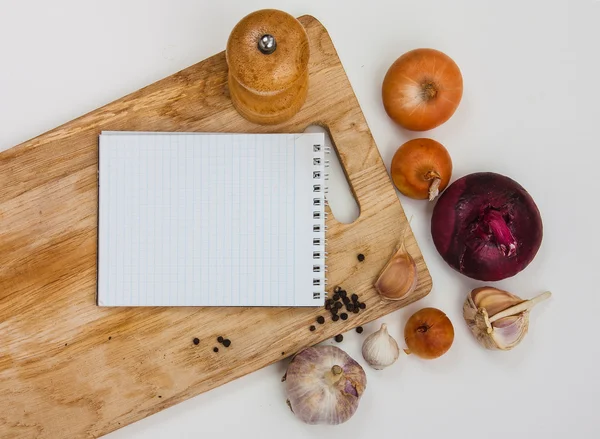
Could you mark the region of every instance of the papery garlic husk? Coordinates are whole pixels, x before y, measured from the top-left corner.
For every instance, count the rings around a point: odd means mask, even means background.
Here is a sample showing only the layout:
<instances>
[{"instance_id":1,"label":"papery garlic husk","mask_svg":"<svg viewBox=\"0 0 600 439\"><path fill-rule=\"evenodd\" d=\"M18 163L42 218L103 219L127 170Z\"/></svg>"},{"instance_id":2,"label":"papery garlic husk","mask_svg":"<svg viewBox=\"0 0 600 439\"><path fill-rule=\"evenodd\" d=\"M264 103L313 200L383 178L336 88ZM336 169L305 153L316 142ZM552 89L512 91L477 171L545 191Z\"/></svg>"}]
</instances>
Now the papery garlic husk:
<instances>
[{"instance_id":1,"label":"papery garlic husk","mask_svg":"<svg viewBox=\"0 0 600 439\"><path fill-rule=\"evenodd\" d=\"M509 350L518 345L527 333L529 324L529 311L538 303L550 297L551 293L546 292L530 300L524 300L517 296L506 291L490 287L482 287L471 290L463 306L463 315L467 324L480 344L489 349Z\"/></svg>"},{"instance_id":2,"label":"papery garlic husk","mask_svg":"<svg viewBox=\"0 0 600 439\"><path fill-rule=\"evenodd\" d=\"M386 324L382 324L380 329L366 338L362 347L362 355L366 362L375 369L380 370L391 365L398 359L400 350L396 341L393 337L389 335Z\"/></svg>"},{"instance_id":3,"label":"papery garlic husk","mask_svg":"<svg viewBox=\"0 0 600 439\"><path fill-rule=\"evenodd\" d=\"M389 300L400 300L415 290L418 276L416 263L412 257L408 252L403 241L399 248L385 266L381 272L374 286L380 295Z\"/></svg>"},{"instance_id":4,"label":"papery garlic husk","mask_svg":"<svg viewBox=\"0 0 600 439\"><path fill-rule=\"evenodd\" d=\"M360 365L342 350L334 346L315 346L306 349L297 354L292 360L284 377L286 384L287 402L293 412L299 419L308 424L327 424L334 425L342 423L350 419L357 409L361 397L366 387L366 374Z\"/></svg>"}]
</instances>

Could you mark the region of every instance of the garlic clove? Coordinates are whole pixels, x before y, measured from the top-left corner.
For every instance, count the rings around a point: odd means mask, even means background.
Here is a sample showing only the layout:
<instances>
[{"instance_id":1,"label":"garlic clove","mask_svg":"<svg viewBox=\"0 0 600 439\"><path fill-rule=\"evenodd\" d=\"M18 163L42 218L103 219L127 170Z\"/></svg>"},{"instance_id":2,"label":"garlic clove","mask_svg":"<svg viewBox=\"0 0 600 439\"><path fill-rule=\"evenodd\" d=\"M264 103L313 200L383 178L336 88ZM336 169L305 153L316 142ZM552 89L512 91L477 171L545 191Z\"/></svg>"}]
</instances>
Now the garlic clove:
<instances>
[{"instance_id":1,"label":"garlic clove","mask_svg":"<svg viewBox=\"0 0 600 439\"><path fill-rule=\"evenodd\" d=\"M418 275L416 263L412 257L407 251L403 243L400 247L388 262L381 272L374 286L380 295L389 300L399 300L414 291L417 285Z\"/></svg>"},{"instance_id":2,"label":"garlic clove","mask_svg":"<svg viewBox=\"0 0 600 439\"><path fill-rule=\"evenodd\" d=\"M495 345L501 350L509 350L519 344L528 331L529 317L527 312L519 315L506 317L492 323L493 329L492 335Z\"/></svg>"},{"instance_id":3,"label":"garlic clove","mask_svg":"<svg viewBox=\"0 0 600 439\"><path fill-rule=\"evenodd\" d=\"M380 329L366 338L363 344L362 351L364 360L375 369L380 370L393 364L399 356L399 348L397 343L393 337L389 335L386 324L382 324Z\"/></svg>"},{"instance_id":4,"label":"garlic clove","mask_svg":"<svg viewBox=\"0 0 600 439\"><path fill-rule=\"evenodd\" d=\"M494 288L486 287L474 289L471 294L475 305L478 308L485 308L489 315L493 315L509 307L522 302L524 300L508 292Z\"/></svg>"},{"instance_id":5,"label":"garlic clove","mask_svg":"<svg viewBox=\"0 0 600 439\"><path fill-rule=\"evenodd\" d=\"M550 297L550 292L544 293L530 300L524 300L508 292L491 287L482 287L474 290L468 295L463 306L463 315L467 324L480 344L489 349L510 350L519 344L528 332L529 318L529 311L538 303Z\"/></svg>"}]
</instances>

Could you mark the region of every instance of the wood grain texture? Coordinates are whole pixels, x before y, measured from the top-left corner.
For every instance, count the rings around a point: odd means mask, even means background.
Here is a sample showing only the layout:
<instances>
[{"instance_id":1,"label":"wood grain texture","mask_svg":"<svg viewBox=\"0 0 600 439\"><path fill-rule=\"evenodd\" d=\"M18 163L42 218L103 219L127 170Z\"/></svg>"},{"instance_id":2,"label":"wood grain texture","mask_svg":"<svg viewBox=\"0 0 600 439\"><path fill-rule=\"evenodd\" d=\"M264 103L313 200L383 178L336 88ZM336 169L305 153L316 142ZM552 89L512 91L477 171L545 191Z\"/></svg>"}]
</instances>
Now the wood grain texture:
<instances>
[{"instance_id":1,"label":"wood grain texture","mask_svg":"<svg viewBox=\"0 0 600 439\"><path fill-rule=\"evenodd\" d=\"M228 82L230 95L233 104L241 115L252 122L262 124L277 124L288 120L300 110L306 100L308 87L308 65L310 49L306 30L294 17L282 11L271 9L263 9L252 13L243 18L234 28L229 37L226 50L226 58L229 70ZM269 54L263 54L257 47L258 40L265 34L274 36L277 43L275 51Z\"/></svg>"},{"instance_id":2,"label":"wood grain texture","mask_svg":"<svg viewBox=\"0 0 600 439\"><path fill-rule=\"evenodd\" d=\"M102 435L279 360L309 346L398 309L428 294L432 281L412 232L408 234L407 247L419 266L419 285L415 292L402 301L382 301L371 285L391 254L408 223L355 96L327 32L315 18L306 16L300 18L308 33L311 47L309 91L305 107L286 123L273 126L258 126L242 118L232 106L227 86L227 67L223 52L56 129L0 154L0 438L82 438ZM302 132L310 124L321 124L329 131L360 208L360 216L353 224L341 224L328 217L329 289L338 284L357 294L368 304L367 310L344 321L321 325L312 333L308 328L323 309L297 308L100 308L96 306L97 197L98 137L101 130L244 132ZM232 346L217 353L211 351L218 334L231 338ZM363 263L356 261L358 252L367 256ZM198 347L191 342L194 337L201 338Z\"/></svg>"}]
</instances>

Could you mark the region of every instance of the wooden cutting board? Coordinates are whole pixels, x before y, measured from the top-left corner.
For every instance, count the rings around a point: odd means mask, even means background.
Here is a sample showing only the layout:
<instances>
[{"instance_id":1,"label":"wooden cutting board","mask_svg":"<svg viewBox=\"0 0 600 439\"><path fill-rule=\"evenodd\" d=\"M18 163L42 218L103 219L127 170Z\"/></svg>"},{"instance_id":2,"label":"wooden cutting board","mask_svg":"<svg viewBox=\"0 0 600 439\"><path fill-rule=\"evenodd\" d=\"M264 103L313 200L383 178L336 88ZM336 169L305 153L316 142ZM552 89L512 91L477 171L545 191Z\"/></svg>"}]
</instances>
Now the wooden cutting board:
<instances>
[{"instance_id":1,"label":"wooden cutting board","mask_svg":"<svg viewBox=\"0 0 600 439\"><path fill-rule=\"evenodd\" d=\"M299 19L309 33L311 56L308 100L300 112L289 121L277 126L256 126L237 115L228 95L225 55L221 53L62 126L0 154L0 438L66 438L97 437L277 361L307 347L396 310L428 294L433 284L412 232L407 235L407 248L418 263L419 287L408 297L398 302L382 301L371 285L397 245L407 221L366 122L327 31L314 17L304 16ZM303 132L311 123L327 127L360 209L360 216L353 224L338 224L331 214L328 219L329 289L338 284L359 295L369 308L345 321L332 322L329 318L312 333L308 329L318 315L328 316L324 309L262 308L100 308L96 306L97 195L98 137L101 130L181 131L210 132ZM212 352L219 334L230 338L233 345L216 353ZM361 264L356 258L360 252L367 257ZM191 341L198 336L199 346Z\"/></svg>"}]
</instances>

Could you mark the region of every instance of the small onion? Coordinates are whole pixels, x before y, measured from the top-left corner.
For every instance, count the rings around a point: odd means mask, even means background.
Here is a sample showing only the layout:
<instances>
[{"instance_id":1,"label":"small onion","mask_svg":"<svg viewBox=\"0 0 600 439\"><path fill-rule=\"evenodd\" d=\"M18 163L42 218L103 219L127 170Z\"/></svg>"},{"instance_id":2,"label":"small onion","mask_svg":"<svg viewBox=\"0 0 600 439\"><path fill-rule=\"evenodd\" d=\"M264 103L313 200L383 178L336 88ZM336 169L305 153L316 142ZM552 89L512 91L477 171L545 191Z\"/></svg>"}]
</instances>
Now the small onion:
<instances>
[{"instance_id":1,"label":"small onion","mask_svg":"<svg viewBox=\"0 0 600 439\"><path fill-rule=\"evenodd\" d=\"M286 383L287 401L293 413L302 421L308 424L327 424L334 425L343 423L352 417L358 407L359 401L366 387L366 376L362 367L341 349L333 346L314 346L306 349L297 354L292 360L284 377Z\"/></svg>"}]
</instances>

